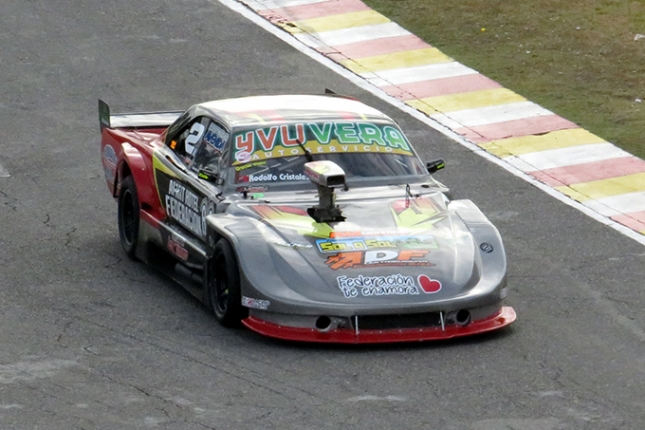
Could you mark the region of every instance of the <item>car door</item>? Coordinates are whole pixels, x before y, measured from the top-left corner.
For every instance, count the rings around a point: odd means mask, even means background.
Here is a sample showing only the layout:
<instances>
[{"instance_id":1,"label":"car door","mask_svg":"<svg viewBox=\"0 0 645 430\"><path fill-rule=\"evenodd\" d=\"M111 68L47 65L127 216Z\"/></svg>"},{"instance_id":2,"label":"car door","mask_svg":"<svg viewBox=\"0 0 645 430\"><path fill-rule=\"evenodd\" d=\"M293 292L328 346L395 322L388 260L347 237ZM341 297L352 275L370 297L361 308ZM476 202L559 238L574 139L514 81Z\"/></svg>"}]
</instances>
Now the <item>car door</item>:
<instances>
[{"instance_id":1,"label":"car door","mask_svg":"<svg viewBox=\"0 0 645 430\"><path fill-rule=\"evenodd\" d=\"M206 216L215 212L218 200L220 179L219 174L223 158L222 154L230 135L224 126L205 116L200 116L189 121L166 140L167 144L153 155L154 174L159 197L166 213L162 234L162 241L167 250L190 266L203 264L207 253Z\"/></svg>"}]
</instances>

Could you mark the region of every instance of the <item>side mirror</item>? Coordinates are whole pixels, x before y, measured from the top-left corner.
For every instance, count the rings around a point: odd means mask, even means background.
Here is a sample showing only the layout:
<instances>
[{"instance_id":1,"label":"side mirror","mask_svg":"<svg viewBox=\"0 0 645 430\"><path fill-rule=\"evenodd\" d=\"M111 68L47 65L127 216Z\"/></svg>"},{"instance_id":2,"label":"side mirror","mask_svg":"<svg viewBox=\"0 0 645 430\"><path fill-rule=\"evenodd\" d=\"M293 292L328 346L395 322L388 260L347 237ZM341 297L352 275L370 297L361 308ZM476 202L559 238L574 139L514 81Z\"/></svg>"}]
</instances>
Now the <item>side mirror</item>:
<instances>
[{"instance_id":1,"label":"side mirror","mask_svg":"<svg viewBox=\"0 0 645 430\"><path fill-rule=\"evenodd\" d=\"M432 174L436 172L445 168L445 163L443 159L438 159L428 162L427 162L426 166L429 173Z\"/></svg>"}]
</instances>

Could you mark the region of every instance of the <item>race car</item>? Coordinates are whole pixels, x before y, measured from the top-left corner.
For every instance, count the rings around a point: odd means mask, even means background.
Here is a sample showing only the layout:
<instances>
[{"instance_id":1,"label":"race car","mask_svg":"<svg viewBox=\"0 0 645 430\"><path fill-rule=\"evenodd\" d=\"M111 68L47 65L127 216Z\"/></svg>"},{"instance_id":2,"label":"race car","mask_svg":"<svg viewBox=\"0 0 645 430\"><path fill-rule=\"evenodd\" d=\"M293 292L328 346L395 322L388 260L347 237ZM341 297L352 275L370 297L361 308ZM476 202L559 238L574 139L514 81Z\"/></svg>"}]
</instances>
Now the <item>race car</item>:
<instances>
[{"instance_id":1,"label":"race car","mask_svg":"<svg viewBox=\"0 0 645 430\"><path fill-rule=\"evenodd\" d=\"M256 96L204 102L183 111L111 114L109 106L99 99L102 163L109 192L117 200L120 243L128 257L153 265L172 277L211 309L219 322L228 327L241 324L262 335L292 341L344 343L375 343L435 340L487 332L507 326L517 318L513 308L502 305L507 293L507 261L500 233L470 200L449 200L448 189L431 175L444 166L442 159L423 163L397 123L385 114L354 99L333 94Z\"/></svg>"}]
</instances>

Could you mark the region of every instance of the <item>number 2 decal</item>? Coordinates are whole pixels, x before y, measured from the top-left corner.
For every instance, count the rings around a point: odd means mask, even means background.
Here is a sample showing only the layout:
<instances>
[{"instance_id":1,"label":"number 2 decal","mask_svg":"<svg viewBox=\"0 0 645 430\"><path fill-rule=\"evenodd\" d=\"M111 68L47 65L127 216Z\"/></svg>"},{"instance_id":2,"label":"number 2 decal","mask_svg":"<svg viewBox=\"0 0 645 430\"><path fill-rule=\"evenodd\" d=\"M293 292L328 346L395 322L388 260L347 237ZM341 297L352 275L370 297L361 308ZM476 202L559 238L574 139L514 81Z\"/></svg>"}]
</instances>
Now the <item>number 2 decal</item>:
<instances>
[{"instance_id":1,"label":"number 2 decal","mask_svg":"<svg viewBox=\"0 0 645 430\"><path fill-rule=\"evenodd\" d=\"M197 122L192 125L189 134L186 138L185 143L185 149L187 154L193 156L195 152L195 147L201 138L204 132L205 128L201 123Z\"/></svg>"}]
</instances>

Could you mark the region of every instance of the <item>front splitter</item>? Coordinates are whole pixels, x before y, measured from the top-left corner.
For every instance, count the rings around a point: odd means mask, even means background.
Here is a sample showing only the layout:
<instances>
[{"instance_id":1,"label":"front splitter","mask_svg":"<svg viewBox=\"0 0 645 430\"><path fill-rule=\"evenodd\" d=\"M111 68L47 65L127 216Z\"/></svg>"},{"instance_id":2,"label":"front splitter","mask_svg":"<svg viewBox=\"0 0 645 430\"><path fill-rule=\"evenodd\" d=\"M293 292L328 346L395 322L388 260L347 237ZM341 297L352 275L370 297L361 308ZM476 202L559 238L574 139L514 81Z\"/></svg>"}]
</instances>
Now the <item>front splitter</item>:
<instances>
[{"instance_id":1,"label":"front splitter","mask_svg":"<svg viewBox=\"0 0 645 430\"><path fill-rule=\"evenodd\" d=\"M516 313L512 307L503 306L500 312L488 318L474 321L465 326L453 325L443 327L432 327L408 329L369 330L337 329L325 331L315 329L285 326L265 321L256 317L250 316L242 321L245 326L253 331L266 336L279 339L292 341L345 344L370 344L442 340L484 333L500 329L509 325L516 320Z\"/></svg>"}]
</instances>

